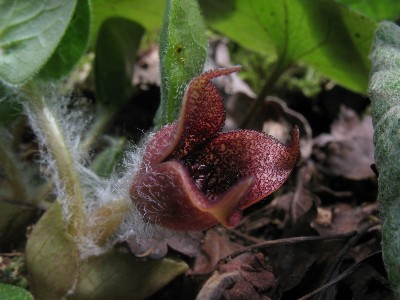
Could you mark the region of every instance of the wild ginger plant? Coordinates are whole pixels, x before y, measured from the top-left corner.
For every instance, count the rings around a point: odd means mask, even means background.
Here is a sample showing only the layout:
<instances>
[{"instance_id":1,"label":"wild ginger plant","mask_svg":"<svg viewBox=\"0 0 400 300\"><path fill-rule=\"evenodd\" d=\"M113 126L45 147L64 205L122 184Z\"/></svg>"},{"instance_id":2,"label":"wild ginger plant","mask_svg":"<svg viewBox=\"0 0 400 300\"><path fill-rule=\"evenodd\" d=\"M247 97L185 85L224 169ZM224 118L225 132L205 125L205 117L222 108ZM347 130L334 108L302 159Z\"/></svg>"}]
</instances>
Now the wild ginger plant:
<instances>
[{"instance_id":1,"label":"wild ginger plant","mask_svg":"<svg viewBox=\"0 0 400 300\"><path fill-rule=\"evenodd\" d=\"M207 47L206 27L198 3L194 0L168 0L164 10L164 1L134 1L118 5L112 1L19 1L7 0L0 4L0 76L8 94L17 93L20 100L13 102L27 118L40 146L41 168L47 176L40 189L22 189L28 175L6 147L9 143L0 146L0 159L6 167L10 188L5 195L41 204L53 188L56 200L36 224L28 239L26 253L31 293L39 299L144 299L189 268L184 262L167 257L160 260L139 260L118 245L132 236L140 242L156 232L165 237L210 228L218 223L231 228L240 221L243 210L278 189L291 174L299 155L299 130L293 127L290 143L284 144L266 134L250 130L221 132L225 117L222 98L211 79L240 71L240 66L203 71ZM289 7L286 1L266 1L251 0L248 4L238 0L236 11L207 2L200 3L210 26L251 49L277 57L255 104L242 118L248 119L286 69L297 60L308 63L330 78L357 92L365 91L369 66L367 57L375 23L336 3L316 0L295 0ZM124 141L116 150L110 148L96 156L92 164L89 150L118 111L126 105L133 89L131 83L134 58L144 32L160 26L162 11L165 11L160 40L161 101L152 132L145 135L141 143L126 150ZM96 110L92 117L73 107L61 80L71 74L71 70L87 51L95 51L94 74ZM335 32L349 32L344 42ZM117 161L123 155L122 167L116 169ZM5 128L0 136L10 136ZM348 73L348 62L354 73ZM349 60L349 44L353 50ZM276 17L267 19L264 14Z\"/></svg>"}]
</instances>

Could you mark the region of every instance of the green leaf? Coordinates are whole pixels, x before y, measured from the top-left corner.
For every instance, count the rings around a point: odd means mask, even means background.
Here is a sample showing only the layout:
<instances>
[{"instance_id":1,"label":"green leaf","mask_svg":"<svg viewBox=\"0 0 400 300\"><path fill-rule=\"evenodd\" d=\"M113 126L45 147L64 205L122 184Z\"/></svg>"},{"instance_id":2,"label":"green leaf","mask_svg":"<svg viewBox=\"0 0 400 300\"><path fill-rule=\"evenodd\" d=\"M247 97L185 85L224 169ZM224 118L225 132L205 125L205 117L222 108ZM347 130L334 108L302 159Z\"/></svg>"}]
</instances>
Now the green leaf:
<instances>
[{"instance_id":1,"label":"green leaf","mask_svg":"<svg viewBox=\"0 0 400 300\"><path fill-rule=\"evenodd\" d=\"M104 105L110 105L117 109L127 102L132 94L133 88L132 79L135 59L137 50L140 44L140 41L144 31L143 27L134 22L123 18L115 17L107 20L103 23L100 29L96 45L95 67L94 70L95 76L96 94L98 101Z\"/></svg>"},{"instance_id":2,"label":"green leaf","mask_svg":"<svg viewBox=\"0 0 400 300\"><path fill-rule=\"evenodd\" d=\"M90 258L81 266L81 279L76 288L76 294L66 299L72 300L106 300L110 299L121 300L129 300L133 299L138 300L145 299L167 284L173 279L179 275L187 271L188 267L185 263L166 258L159 260L141 260L134 257L131 253L114 251L102 255Z\"/></svg>"},{"instance_id":3,"label":"green leaf","mask_svg":"<svg viewBox=\"0 0 400 300\"><path fill-rule=\"evenodd\" d=\"M79 265L79 256L77 247L74 242L65 229L62 213L62 209L59 203L55 203L50 208L42 217L35 226L28 240L26 250L26 259L28 271L30 275L30 289L35 298L45 300L62 299L72 287L76 279Z\"/></svg>"},{"instance_id":4,"label":"green leaf","mask_svg":"<svg viewBox=\"0 0 400 300\"><path fill-rule=\"evenodd\" d=\"M274 55L279 63L279 67L283 69L291 63L299 61L309 64L324 75L336 81L340 84L356 92L365 93L367 89L369 66L368 54L375 27L374 22L333 1L309 0L239 0L227 2L206 0L201 2L206 18L212 27L236 41L244 47L269 55Z\"/></svg>"},{"instance_id":5,"label":"green leaf","mask_svg":"<svg viewBox=\"0 0 400 300\"><path fill-rule=\"evenodd\" d=\"M135 258L131 253L112 250L107 253L82 260L79 255L77 245L65 231L63 218L60 203L55 203L44 215L35 227L28 240L26 252L26 258L30 279L31 290L36 299L47 300L61 299L68 294L67 299L97 300L104 299L128 300L133 299L145 299L168 283L177 276L185 272L189 267L183 262L169 259L153 260L144 260Z\"/></svg>"},{"instance_id":6,"label":"green leaf","mask_svg":"<svg viewBox=\"0 0 400 300\"><path fill-rule=\"evenodd\" d=\"M373 19L378 21L383 20L391 20L393 21L400 20L400 1L396 0L378 0L380 1L374 0L335 0L338 2L347 5L352 9L365 15Z\"/></svg>"},{"instance_id":7,"label":"green leaf","mask_svg":"<svg viewBox=\"0 0 400 300\"><path fill-rule=\"evenodd\" d=\"M33 300L33 296L27 291L24 289L19 287L6 284L0 283L0 299L11 300Z\"/></svg>"},{"instance_id":8,"label":"green leaf","mask_svg":"<svg viewBox=\"0 0 400 300\"><path fill-rule=\"evenodd\" d=\"M93 20L91 33L90 44L94 44L95 41L102 23L107 19L114 17L122 17L137 22L150 31L157 29L161 26L161 22L166 0L91 0L91 4Z\"/></svg>"},{"instance_id":9,"label":"green leaf","mask_svg":"<svg viewBox=\"0 0 400 300\"><path fill-rule=\"evenodd\" d=\"M400 206L400 125L400 29L396 24L389 22L383 22L378 27L371 51L372 69L369 87L369 94L371 99L374 128L375 155L377 168L379 172L378 183L378 197L380 204L382 231L382 244L383 258L396 299L400 299L400 220L399 216Z\"/></svg>"},{"instance_id":10,"label":"green leaf","mask_svg":"<svg viewBox=\"0 0 400 300\"><path fill-rule=\"evenodd\" d=\"M117 139L111 139L111 145L106 148L96 156L94 160L91 165L91 169L98 175L104 177L109 177L122 157L123 156L127 141L125 138L121 138Z\"/></svg>"},{"instance_id":11,"label":"green leaf","mask_svg":"<svg viewBox=\"0 0 400 300\"><path fill-rule=\"evenodd\" d=\"M146 298L167 284L177 276L185 272L188 268L185 262L168 259L154 260L145 260L136 258L127 251L111 250L107 253L82 259L79 254L77 244L66 232L62 213L62 209L59 203L55 203L44 215L35 227L28 240L26 252L26 258L30 281L31 290L36 299L45 300L64 299L99 300L106 299L125 300Z\"/></svg>"},{"instance_id":12,"label":"green leaf","mask_svg":"<svg viewBox=\"0 0 400 300\"><path fill-rule=\"evenodd\" d=\"M10 84L20 84L26 82L35 75L47 61L55 50L64 34L72 17L76 4L76 0L65 1L63 0L50 0L44 1L40 0L24 1L5 0L0 3L1 18L0 21L0 78Z\"/></svg>"},{"instance_id":13,"label":"green leaf","mask_svg":"<svg viewBox=\"0 0 400 300\"><path fill-rule=\"evenodd\" d=\"M160 39L160 59L161 81L161 102L158 115L157 125L164 125L173 121L178 117L185 88L189 81L200 74L203 68L206 55L207 47L206 29L198 4L196 0L168 0Z\"/></svg>"},{"instance_id":14,"label":"green leaf","mask_svg":"<svg viewBox=\"0 0 400 300\"><path fill-rule=\"evenodd\" d=\"M54 53L44 66L39 75L41 78L48 79L58 79L66 76L81 58L85 51L89 36L90 26L90 12L88 0L78 0L75 11L68 28Z\"/></svg>"}]
</instances>

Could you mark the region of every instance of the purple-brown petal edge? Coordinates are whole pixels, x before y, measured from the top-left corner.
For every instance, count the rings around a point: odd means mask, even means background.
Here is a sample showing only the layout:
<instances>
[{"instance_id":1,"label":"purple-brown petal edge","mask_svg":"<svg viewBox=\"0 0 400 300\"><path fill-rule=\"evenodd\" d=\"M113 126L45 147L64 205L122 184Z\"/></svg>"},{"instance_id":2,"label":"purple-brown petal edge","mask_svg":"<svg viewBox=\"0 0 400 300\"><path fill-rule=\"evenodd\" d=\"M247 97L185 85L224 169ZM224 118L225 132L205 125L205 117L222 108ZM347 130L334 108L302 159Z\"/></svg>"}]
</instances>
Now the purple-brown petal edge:
<instances>
[{"instance_id":1,"label":"purple-brown petal edge","mask_svg":"<svg viewBox=\"0 0 400 300\"><path fill-rule=\"evenodd\" d=\"M144 157L144 162L148 164L156 164L168 158L181 158L190 151L199 146L216 135L223 126L225 119L225 112L223 104L223 99L214 85L211 80L216 77L229 74L240 70L241 66L237 66L229 68L224 68L208 71L195 78L189 83L185 93L180 116L177 122L163 127L150 138L145 146Z\"/></svg>"},{"instance_id":2,"label":"purple-brown petal edge","mask_svg":"<svg viewBox=\"0 0 400 300\"><path fill-rule=\"evenodd\" d=\"M238 208L242 209L246 208L270 194L280 187L287 179L292 171L296 163L300 153L299 140L299 129L295 127L292 133L291 143L286 145L269 135L259 132L251 130L240 130L222 133L210 142L201 152L196 160L198 163L206 165L212 164L214 173L213 177L222 182L230 181L234 184L236 179L238 180L249 177L253 177L253 183L251 187L244 197L240 201Z\"/></svg>"},{"instance_id":3,"label":"purple-brown petal edge","mask_svg":"<svg viewBox=\"0 0 400 300\"><path fill-rule=\"evenodd\" d=\"M214 137L221 129L225 120L225 111L222 97L217 89L211 80L222 75L227 75L240 70L241 66L217 69L208 71L193 79L189 84L185 92L181 112L177 124L177 144L171 157L178 159L186 155L198 146Z\"/></svg>"}]
</instances>

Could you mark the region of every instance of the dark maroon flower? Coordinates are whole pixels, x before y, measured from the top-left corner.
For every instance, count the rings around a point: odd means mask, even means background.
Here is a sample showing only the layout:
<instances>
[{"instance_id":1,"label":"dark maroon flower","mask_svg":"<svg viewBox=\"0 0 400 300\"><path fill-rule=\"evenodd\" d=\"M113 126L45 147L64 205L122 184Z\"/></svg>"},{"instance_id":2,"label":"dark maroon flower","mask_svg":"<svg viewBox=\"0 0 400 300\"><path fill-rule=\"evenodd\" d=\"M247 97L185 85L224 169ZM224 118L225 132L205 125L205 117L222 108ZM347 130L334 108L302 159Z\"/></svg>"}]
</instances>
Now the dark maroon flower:
<instances>
[{"instance_id":1,"label":"dark maroon flower","mask_svg":"<svg viewBox=\"0 0 400 300\"><path fill-rule=\"evenodd\" d=\"M222 98L211 80L216 77L238 71L240 66L209 71L193 79L189 84L185 92L182 109L178 121L162 128L151 137L145 145L143 160L140 167L133 180L130 191L130 196L145 221L175 230L203 230L219 223L228 226L234 226L240 221L242 210L265 197L281 186L289 176L299 156L299 133L297 127L293 130L291 143L286 145L266 134L251 130L239 130L227 132L220 132L225 120L225 113Z\"/></svg>"}]
</instances>

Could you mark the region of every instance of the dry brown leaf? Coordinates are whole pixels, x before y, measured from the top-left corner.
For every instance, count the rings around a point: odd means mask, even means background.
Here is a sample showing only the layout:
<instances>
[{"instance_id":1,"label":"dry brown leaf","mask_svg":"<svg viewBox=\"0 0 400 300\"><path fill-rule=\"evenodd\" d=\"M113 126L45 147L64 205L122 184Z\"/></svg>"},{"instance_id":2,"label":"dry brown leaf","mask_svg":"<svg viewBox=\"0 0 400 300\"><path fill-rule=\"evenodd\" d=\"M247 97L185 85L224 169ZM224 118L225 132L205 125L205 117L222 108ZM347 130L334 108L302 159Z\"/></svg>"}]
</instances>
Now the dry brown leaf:
<instances>
[{"instance_id":1,"label":"dry brown leaf","mask_svg":"<svg viewBox=\"0 0 400 300\"><path fill-rule=\"evenodd\" d=\"M316 146L315 153L318 159L327 169L327 171L334 175L343 177L354 180L358 180L376 177L370 166L374 163L373 129L371 116L366 116L361 120L354 111L348 108L342 107L338 120L333 123L331 127L331 133L319 135L313 142Z\"/></svg>"}]
</instances>

